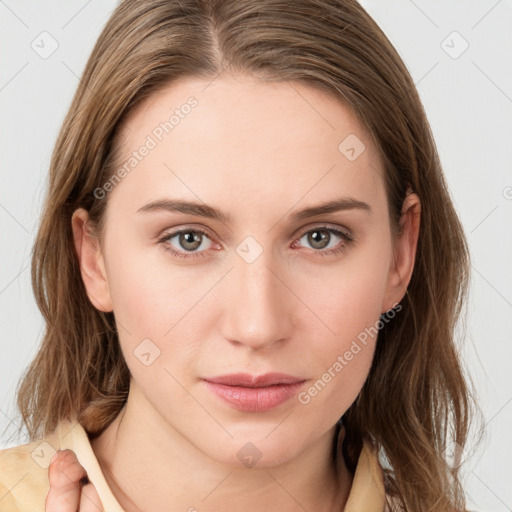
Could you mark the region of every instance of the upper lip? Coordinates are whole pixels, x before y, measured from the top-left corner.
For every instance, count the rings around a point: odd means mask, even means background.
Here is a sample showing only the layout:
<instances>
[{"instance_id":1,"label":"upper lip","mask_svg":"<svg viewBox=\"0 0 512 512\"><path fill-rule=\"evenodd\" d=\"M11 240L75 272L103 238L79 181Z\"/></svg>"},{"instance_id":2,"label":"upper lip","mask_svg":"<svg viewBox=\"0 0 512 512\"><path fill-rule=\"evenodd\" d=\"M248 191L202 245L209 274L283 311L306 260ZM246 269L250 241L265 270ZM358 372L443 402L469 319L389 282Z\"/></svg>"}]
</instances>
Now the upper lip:
<instances>
[{"instance_id":1,"label":"upper lip","mask_svg":"<svg viewBox=\"0 0 512 512\"><path fill-rule=\"evenodd\" d=\"M252 375L245 373L238 373L205 378L207 382L222 384L231 386L254 387L263 387L281 384L291 384L303 382L305 379L282 373L273 372L260 375Z\"/></svg>"}]
</instances>

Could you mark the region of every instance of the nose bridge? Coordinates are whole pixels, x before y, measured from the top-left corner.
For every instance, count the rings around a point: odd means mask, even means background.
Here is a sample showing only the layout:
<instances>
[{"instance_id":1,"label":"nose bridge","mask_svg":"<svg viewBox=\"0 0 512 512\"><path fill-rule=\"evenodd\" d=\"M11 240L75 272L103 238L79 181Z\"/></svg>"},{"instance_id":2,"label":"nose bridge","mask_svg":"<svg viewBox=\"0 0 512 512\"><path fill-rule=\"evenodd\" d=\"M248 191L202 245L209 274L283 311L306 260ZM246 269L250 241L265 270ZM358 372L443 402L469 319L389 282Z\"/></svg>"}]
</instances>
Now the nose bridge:
<instances>
[{"instance_id":1,"label":"nose bridge","mask_svg":"<svg viewBox=\"0 0 512 512\"><path fill-rule=\"evenodd\" d=\"M292 321L289 308L290 300L290 292L283 282L286 278L280 275L279 267L273 259L271 250L258 250L253 241L249 241L248 245L240 244L234 257L234 267L229 277L229 289L226 295L224 334L226 340L243 344L253 349L261 349L289 336Z\"/></svg>"}]
</instances>

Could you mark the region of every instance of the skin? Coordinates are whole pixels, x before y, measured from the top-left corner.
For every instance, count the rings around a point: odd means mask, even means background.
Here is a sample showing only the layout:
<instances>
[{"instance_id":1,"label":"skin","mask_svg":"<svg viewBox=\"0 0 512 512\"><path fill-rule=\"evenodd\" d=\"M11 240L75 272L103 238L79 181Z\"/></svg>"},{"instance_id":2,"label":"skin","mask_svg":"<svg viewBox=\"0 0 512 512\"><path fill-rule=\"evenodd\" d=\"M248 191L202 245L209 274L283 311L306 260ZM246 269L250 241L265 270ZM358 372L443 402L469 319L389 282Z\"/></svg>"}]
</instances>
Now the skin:
<instances>
[{"instance_id":1,"label":"skin","mask_svg":"<svg viewBox=\"0 0 512 512\"><path fill-rule=\"evenodd\" d=\"M91 303L100 311L114 311L121 347L132 377L127 404L111 425L91 444L114 495L127 512L143 510L235 510L254 511L343 510L353 480L342 458L334 465L329 459L336 423L358 395L369 373L377 338L369 336L359 352L305 405L295 397L267 412L243 412L230 407L209 390L201 378L239 372L257 375L275 371L305 378L302 391L307 391L351 346L361 332L377 323L380 316L403 298L413 270L419 227L420 204L416 194L409 194L402 209L402 233L392 239L382 164L374 145L351 110L341 102L309 86L295 83L263 83L249 77L221 77L210 83L195 79L181 80L154 95L130 114L122 131L124 156L127 160L168 115L194 95L199 104L109 193L104 236L100 242L86 229L87 211L76 209L71 222L82 275ZM138 212L146 203L165 198L196 201L217 207L231 216L230 222L170 211ZM292 213L342 196L369 204L369 210L354 208L293 221ZM178 236L162 242L162 237L182 227L207 232L196 250ZM365 144L365 150L352 162L337 147L351 133ZM254 238L263 252L250 264L235 251L248 235ZM138 345L147 338L161 353L147 366L136 357ZM252 443L260 455L254 467L246 467L236 455L246 443ZM165 244L186 255L194 251L204 256L180 258L164 250ZM323 247L308 235L316 228L328 238ZM322 226L351 233L351 244ZM342 252L323 255L319 252L340 247Z\"/></svg>"}]
</instances>

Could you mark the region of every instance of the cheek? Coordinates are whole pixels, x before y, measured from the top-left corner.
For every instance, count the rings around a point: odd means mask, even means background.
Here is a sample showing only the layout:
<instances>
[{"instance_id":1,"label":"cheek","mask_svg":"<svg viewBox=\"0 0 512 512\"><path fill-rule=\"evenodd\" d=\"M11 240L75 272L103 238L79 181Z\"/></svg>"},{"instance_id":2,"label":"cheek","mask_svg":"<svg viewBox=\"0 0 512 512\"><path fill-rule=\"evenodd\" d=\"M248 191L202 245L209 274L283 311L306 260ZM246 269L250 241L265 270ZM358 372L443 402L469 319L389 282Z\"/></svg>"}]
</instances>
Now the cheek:
<instances>
[{"instance_id":1,"label":"cheek","mask_svg":"<svg viewBox=\"0 0 512 512\"><path fill-rule=\"evenodd\" d=\"M321 275L317 274L302 282L301 289L310 289L306 301L330 330L324 329L325 335L312 346L308 347L310 361L314 362L315 370L315 378L311 387L305 390L299 401L305 405L315 403L321 412L332 409L333 418L347 409L357 396L368 375L371 365L378 333L382 301L385 293L391 250L391 245L383 238L380 242L354 253L338 266L334 266Z\"/></svg>"},{"instance_id":2,"label":"cheek","mask_svg":"<svg viewBox=\"0 0 512 512\"><path fill-rule=\"evenodd\" d=\"M375 289L371 282L355 281L354 286L350 286L351 280L347 279L345 289L334 294L329 300L329 308L319 309L324 315L323 319L333 332L326 331L327 335L317 340L314 346L307 347L309 364L313 375L309 385L298 397L299 402L308 407L313 416L318 415L323 416L328 423L336 421L350 406L356 398L365 382L371 367L378 334L379 306L380 302L371 296Z\"/></svg>"},{"instance_id":3,"label":"cheek","mask_svg":"<svg viewBox=\"0 0 512 512\"><path fill-rule=\"evenodd\" d=\"M110 291L116 319L130 332L138 336L162 338L183 315L193 302L200 299L201 286L197 275L192 276L182 268L174 266L167 260L164 251L154 242L144 242L138 241L128 233L124 233L120 230L112 234L106 251L109 264L107 270Z\"/></svg>"},{"instance_id":4,"label":"cheek","mask_svg":"<svg viewBox=\"0 0 512 512\"><path fill-rule=\"evenodd\" d=\"M332 332L344 339L356 336L360 331L374 323L380 316L382 304L386 291L386 286L391 258L391 243L384 235L380 239L376 237L363 246L348 252L345 257L335 264L327 266L318 265L314 273L305 269L299 273L299 289L307 298L307 303L318 316L323 319Z\"/></svg>"},{"instance_id":5,"label":"cheek","mask_svg":"<svg viewBox=\"0 0 512 512\"><path fill-rule=\"evenodd\" d=\"M181 382L194 366L205 338L209 334L212 321L207 319L218 312L207 293L221 277L217 271L204 269L201 273L195 266L180 266L172 263L160 246L145 247L125 235L110 238L107 256L109 285L122 351L127 365L136 382L151 391L152 396L157 397L158 390L162 388L162 383L177 396L182 392L180 386L172 379L171 374Z\"/></svg>"},{"instance_id":6,"label":"cheek","mask_svg":"<svg viewBox=\"0 0 512 512\"><path fill-rule=\"evenodd\" d=\"M135 336L154 337L160 337L171 327L173 316L173 302L169 300L171 293L176 293L174 286L172 292L164 279L156 279L154 275L155 268L145 270L132 260L126 257L109 273L109 284L116 321L127 331Z\"/></svg>"}]
</instances>

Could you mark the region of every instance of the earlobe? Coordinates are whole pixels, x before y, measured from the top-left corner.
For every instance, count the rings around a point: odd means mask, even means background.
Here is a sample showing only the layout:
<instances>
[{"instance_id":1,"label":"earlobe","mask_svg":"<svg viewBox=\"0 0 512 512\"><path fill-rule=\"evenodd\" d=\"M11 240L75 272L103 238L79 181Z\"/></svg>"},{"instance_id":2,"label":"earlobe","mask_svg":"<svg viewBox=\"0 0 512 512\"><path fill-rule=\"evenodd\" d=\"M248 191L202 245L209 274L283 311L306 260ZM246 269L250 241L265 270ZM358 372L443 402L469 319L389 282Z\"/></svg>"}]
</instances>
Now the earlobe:
<instances>
[{"instance_id":1,"label":"earlobe","mask_svg":"<svg viewBox=\"0 0 512 512\"><path fill-rule=\"evenodd\" d=\"M89 299L95 308L104 312L111 312L113 309L105 266L103 257L98 239L91 230L88 222L89 218L88 213L85 209L81 208L74 211L71 221L75 250L77 256L81 274Z\"/></svg>"},{"instance_id":2,"label":"earlobe","mask_svg":"<svg viewBox=\"0 0 512 512\"><path fill-rule=\"evenodd\" d=\"M421 209L419 198L416 194L409 191L403 204L400 221L400 228L397 234L394 246L393 257L389 271L388 277L386 294L382 306L382 313L388 310L401 301L405 294L411 278L414 267L419 234Z\"/></svg>"}]
</instances>

